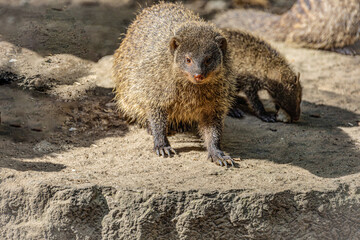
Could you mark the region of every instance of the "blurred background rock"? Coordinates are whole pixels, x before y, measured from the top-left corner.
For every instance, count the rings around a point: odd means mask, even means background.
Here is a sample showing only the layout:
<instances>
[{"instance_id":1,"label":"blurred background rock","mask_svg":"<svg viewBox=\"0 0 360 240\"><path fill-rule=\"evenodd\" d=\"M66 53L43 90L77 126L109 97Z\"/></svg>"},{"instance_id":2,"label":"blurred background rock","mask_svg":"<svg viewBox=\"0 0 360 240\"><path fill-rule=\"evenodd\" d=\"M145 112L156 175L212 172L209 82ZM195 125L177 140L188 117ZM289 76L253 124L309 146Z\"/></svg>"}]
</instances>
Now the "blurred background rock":
<instances>
[{"instance_id":1,"label":"blurred background rock","mask_svg":"<svg viewBox=\"0 0 360 240\"><path fill-rule=\"evenodd\" d=\"M131 0L49 0L0 0L0 40L9 42L17 46L35 51L42 56L63 53L71 54L89 60L96 61L106 55L111 55L118 46L120 42L119 37L124 33L137 12L143 7L151 5L159 1L146 0L148 1L141 0L137 1ZM287 11L291 6L294 1L276 0L216 0L212 1L196 0L184 0L183 3L189 8L197 12L206 19L212 18L216 14L234 8L255 8L278 14Z\"/></svg>"}]
</instances>

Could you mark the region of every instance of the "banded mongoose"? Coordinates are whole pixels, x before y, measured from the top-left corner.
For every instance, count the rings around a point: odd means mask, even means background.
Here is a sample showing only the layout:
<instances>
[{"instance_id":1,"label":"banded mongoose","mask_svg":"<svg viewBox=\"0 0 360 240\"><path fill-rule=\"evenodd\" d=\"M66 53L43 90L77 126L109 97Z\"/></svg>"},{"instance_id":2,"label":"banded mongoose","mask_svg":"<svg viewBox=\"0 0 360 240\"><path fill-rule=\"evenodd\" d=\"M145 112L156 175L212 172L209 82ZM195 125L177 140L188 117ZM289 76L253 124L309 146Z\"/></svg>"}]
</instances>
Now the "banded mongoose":
<instances>
[{"instance_id":1,"label":"banded mongoose","mask_svg":"<svg viewBox=\"0 0 360 240\"><path fill-rule=\"evenodd\" d=\"M256 115L265 122L286 121L295 121L299 120L300 114L300 105L302 97L302 88L299 79L300 75L294 73L284 57L267 43L259 38L248 33L236 30L226 29L222 29L223 33L227 39L229 50L231 47L230 56L232 63L232 68L237 80L237 90L244 92L251 107ZM266 112L262 103L258 95L258 90L266 89L278 108L278 115L276 115ZM236 112L237 108L236 103L241 100L237 97L233 110L229 111L231 116L239 116ZM284 118L283 114L288 114L290 119Z\"/></svg>"},{"instance_id":2,"label":"banded mongoose","mask_svg":"<svg viewBox=\"0 0 360 240\"><path fill-rule=\"evenodd\" d=\"M185 9L181 4L161 3L143 10L129 27L120 47L116 50L113 70L116 83L116 97L118 109L126 116L143 126L149 126L154 139L154 151L160 156L171 156L176 153L171 147L167 137L167 125L172 124L197 122L199 131L205 142L209 159L222 166L234 165L233 159L225 154L220 148L220 142L224 119L232 103L236 85L235 79L231 72L226 40L221 31L211 24L206 22L189 10Z\"/></svg>"}]
</instances>

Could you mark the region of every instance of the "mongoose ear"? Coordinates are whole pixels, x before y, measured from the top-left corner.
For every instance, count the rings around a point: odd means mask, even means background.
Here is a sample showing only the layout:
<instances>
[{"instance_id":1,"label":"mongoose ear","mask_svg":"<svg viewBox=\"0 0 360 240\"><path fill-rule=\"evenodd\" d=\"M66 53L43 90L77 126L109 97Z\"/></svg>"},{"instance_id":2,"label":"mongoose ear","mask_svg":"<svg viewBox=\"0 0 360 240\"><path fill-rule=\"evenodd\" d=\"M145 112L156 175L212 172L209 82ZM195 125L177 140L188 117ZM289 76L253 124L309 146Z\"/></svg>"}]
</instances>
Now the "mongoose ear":
<instances>
[{"instance_id":1,"label":"mongoose ear","mask_svg":"<svg viewBox=\"0 0 360 240\"><path fill-rule=\"evenodd\" d=\"M224 54L226 52L227 48L227 40L222 36L216 36L215 39L216 42L223 53Z\"/></svg>"},{"instance_id":2,"label":"mongoose ear","mask_svg":"<svg viewBox=\"0 0 360 240\"><path fill-rule=\"evenodd\" d=\"M180 40L179 38L175 36L176 37L174 37L171 39L169 44L170 50L170 51L173 55L176 49L177 49L180 44Z\"/></svg>"}]
</instances>

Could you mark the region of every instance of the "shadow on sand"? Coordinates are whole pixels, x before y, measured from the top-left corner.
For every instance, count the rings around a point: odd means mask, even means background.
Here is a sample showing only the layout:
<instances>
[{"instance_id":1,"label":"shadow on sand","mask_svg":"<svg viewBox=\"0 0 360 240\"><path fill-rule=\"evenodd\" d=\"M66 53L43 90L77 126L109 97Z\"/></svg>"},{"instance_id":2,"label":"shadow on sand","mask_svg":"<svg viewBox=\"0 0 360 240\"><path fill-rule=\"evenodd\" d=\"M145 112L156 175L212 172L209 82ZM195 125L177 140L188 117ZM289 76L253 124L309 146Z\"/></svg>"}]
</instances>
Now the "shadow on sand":
<instances>
[{"instance_id":1,"label":"shadow on sand","mask_svg":"<svg viewBox=\"0 0 360 240\"><path fill-rule=\"evenodd\" d=\"M21 161L21 159L30 159L44 156L62 152L78 147L89 147L97 140L105 137L114 136L124 136L128 131L128 126L125 121L120 118L113 105L109 106L107 104L113 100L112 89L102 88L96 88L87 100L65 102L35 91L26 91L6 86L1 86L0 93L0 112L2 117L2 121L0 125L0 168L8 168L20 171L46 171L44 172L60 171L66 167L65 165L48 162L39 162Z\"/></svg>"},{"instance_id":2,"label":"shadow on sand","mask_svg":"<svg viewBox=\"0 0 360 240\"><path fill-rule=\"evenodd\" d=\"M294 124L272 123L264 123L252 116L247 115L244 119L238 120L229 118L226 122L223 145L225 150L229 152L232 156L244 159L264 159L272 161L279 164L289 164L301 167L320 177L333 178L354 174L360 172L360 154L359 147L355 145L355 141L341 128L349 128L356 127L357 123L360 119L360 115L354 113L338 107L323 105L317 105L304 100L302 110L302 116L300 121Z\"/></svg>"}]
</instances>

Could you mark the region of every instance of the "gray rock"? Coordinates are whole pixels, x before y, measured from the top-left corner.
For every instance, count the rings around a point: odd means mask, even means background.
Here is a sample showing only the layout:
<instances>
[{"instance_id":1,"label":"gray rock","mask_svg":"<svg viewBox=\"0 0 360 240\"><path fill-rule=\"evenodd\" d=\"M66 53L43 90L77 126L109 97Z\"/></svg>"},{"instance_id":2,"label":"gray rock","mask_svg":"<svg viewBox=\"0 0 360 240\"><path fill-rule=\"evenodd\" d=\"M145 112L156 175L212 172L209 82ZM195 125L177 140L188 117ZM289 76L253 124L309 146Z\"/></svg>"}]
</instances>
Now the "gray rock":
<instances>
[{"instance_id":1,"label":"gray rock","mask_svg":"<svg viewBox=\"0 0 360 240\"><path fill-rule=\"evenodd\" d=\"M274 194L253 194L242 190L216 191L184 191L150 192L123 190L101 186L61 187L46 185L38 185L31 188L18 187L6 190L1 188L0 193L1 199L8 199L1 202L0 209L0 235L2 239L137 239L358 239L360 235L360 210L359 191L355 192L351 191L347 185L341 185L336 190L323 192L317 191L301 192L285 191Z\"/></svg>"}]
</instances>

